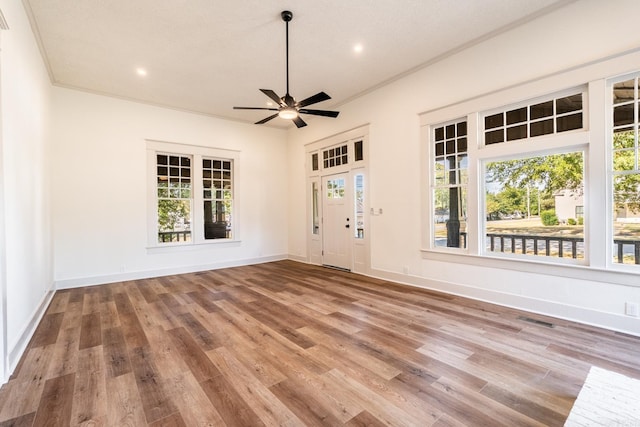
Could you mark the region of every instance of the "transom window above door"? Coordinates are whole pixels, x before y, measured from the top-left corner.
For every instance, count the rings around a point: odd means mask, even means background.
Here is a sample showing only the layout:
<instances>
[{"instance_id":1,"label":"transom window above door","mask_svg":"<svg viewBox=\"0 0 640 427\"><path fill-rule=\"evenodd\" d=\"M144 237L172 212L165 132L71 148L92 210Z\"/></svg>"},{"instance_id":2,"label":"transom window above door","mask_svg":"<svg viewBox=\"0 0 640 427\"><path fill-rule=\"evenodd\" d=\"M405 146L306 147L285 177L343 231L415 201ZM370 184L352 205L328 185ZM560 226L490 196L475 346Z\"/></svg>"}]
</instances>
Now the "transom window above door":
<instances>
[{"instance_id":1,"label":"transom window above door","mask_svg":"<svg viewBox=\"0 0 640 427\"><path fill-rule=\"evenodd\" d=\"M359 138L345 142L342 142L338 144L315 151L309 152L309 166L310 172L314 172L347 166L363 165L365 158L365 145L363 139Z\"/></svg>"},{"instance_id":2,"label":"transom window above door","mask_svg":"<svg viewBox=\"0 0 640 427\"><path fill-rule=\"evenodd\" d=\"M348 145L347 144L341 146L333 148L328 149L323 151L323 165L325 169L337 166L344 165L348 164Z\"/></svg>"}]
</instances>

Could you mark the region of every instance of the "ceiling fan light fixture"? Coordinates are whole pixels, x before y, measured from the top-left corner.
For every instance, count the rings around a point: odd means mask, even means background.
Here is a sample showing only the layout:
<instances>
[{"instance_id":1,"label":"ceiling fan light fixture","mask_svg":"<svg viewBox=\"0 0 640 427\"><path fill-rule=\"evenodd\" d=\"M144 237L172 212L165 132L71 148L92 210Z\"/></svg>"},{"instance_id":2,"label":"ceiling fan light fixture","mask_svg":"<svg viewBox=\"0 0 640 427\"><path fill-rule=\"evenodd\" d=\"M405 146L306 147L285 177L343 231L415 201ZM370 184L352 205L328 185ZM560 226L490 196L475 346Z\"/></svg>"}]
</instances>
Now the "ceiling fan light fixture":
<instances>
[{"instance_id":1,"label":"ceiling fan light fixture","mask_svg":"<svg viewBox=\"0 0 640 427\"><path fill-rule=\"evenodd\" d=\"M298 112L295 108L287 107L288 108L283 108L278 112L278 116L281 118L286 119L293 119L297 117L298 117Z\"/></svg>"},{"instance_id":2,"label":"ceiling fan light fixture","mask_svg":"<svg viewBox=\"0 0 640 427\"><path fill-rule=\"evenodd\" d=\"M272 89L259 89L272 101L267 103L267 107L233 107L234 109L247 110L265 110L273 112L270 116L256 122L254 124L262 125L277 117L284 119L291 120L299 128L307 126L306 122L299 116L302 114L336 118L340 112L334 111L313 109L305 108L310 105L331 99L331 97L324 92L320 92L298 102L289 94L289 38L288 25L293 16L292 12L284 10L281 14L282 19L285 23L285 46L286 68L286 94L282 97L278 96Z\"/></svg>"}]
</instances>

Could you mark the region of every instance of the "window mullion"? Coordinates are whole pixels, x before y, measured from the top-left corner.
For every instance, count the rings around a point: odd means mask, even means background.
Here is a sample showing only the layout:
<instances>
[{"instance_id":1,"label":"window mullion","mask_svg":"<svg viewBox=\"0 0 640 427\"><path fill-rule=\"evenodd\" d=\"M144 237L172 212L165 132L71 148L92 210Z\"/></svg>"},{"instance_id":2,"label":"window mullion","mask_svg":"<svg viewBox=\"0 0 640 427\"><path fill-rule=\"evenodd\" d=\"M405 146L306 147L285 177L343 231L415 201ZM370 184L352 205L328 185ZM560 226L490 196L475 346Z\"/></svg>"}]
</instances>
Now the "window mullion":
<instances>
[{"instance_id":1,"label":"window mullion","mask_svg":"<svg viewBox=\"0 0 640 427\"><path fill-rule=\"evenodd\" d=\"M480 144L479 131L479 113L475 113L467 115L468 160L469 158L468 169L467 198L467 211L468 215L467 220L468 227L467 228L467 249L469 254L479 254L480 249L480 235L479 230L483 230L484 219L482 202L480 196L483 193L479 186L478 178L479 174L478 167L479 163L477 154Z\"/></svg>"},{"instance_id":2,"label":"window mullion","mask_svg":"<svg viewBox=\"0 0 640 427\"><path fill-rule=\"evenodd\" d=\"M592 267L605 268L607 264L607 260L611 258L611 245L601 243L612 241L612 232L611 227L603 227L602 224L611 224L610 216L612 211L611 206L612 195L610 191L610 178L608 173L610 161L607 149L612 138L606 130L610 124L611 118L606 113L612 99L608 94L604 80L590 82L587 94L588 98L589 138L588 154L585 164L584 186L590 191L585 192L585 256ZM608 203L601 203L606 199Z\"/></svg>"},{"instance_id":3,"label":"window mullion","mask_svg":"<svg viewBox=\"0 0 640 427\"><path fill-rule=\"evenodd\" d=\"M192 208L193 215L192 222L192 236L195 243L201 243L205 241L204 236L204 227L203 220L204 216L203 195L202 155L198 154L194 154L193 159L192 173L193 177Z\"/></svg>"}]
</instances>

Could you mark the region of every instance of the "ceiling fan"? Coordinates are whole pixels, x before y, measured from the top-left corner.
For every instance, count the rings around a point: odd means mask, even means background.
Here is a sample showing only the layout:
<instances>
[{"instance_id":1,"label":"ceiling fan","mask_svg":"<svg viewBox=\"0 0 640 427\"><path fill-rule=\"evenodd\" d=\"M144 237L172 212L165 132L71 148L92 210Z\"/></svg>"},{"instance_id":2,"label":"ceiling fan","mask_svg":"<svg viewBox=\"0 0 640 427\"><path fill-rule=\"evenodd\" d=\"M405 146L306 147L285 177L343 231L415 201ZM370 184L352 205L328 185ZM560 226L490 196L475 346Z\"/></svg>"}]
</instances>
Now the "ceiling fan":
<instances>
[{"instance_id":1,"label":"ceiling fan","mask_svg":"<svg viewBox=\"0 0 640 427\"><path fill-rule=\"evenodd\" d=\"M299 114L306 114L336 118L340 112L326 110L308 109L304 107L332 98L324 92L320 92L298 102L289 94L289 48L288 25L293 17L292 11L282 11L281 16L286 25L286 93L283 97L279 97L273 90L267 89L259 89L262 92L278 105L278 108L256 107L233 107L234 109L247 110L259 110L276 111L276 113L257 122L254 124L263 124L279 116L284 119L291 119L299 129L307 125Z\"/></svg>"}]
</instances>

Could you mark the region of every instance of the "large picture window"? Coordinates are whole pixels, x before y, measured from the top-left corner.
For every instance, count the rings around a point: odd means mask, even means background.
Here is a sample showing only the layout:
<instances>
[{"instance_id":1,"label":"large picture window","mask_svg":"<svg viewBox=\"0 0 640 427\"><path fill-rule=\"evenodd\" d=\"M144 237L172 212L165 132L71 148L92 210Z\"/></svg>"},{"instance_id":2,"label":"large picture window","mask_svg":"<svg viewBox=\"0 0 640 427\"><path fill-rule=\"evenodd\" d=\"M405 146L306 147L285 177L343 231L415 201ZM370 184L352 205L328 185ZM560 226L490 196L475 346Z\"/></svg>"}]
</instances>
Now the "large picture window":
<instances>
[{"instance_id":1,"label":"large picture window","mask_svg":"<svg viewBox=\"0 0 640 427\"><path fill-rule=\"evenodd\" d=\"M584 189L583 176L584 156L581 151L560 154L544 155L507 160L490 161L485 164L485 249L486 253L500 253L563 258L584 259L584 221L583 214L577 216L584 204Z\"/></svg>"}]
</instances>

